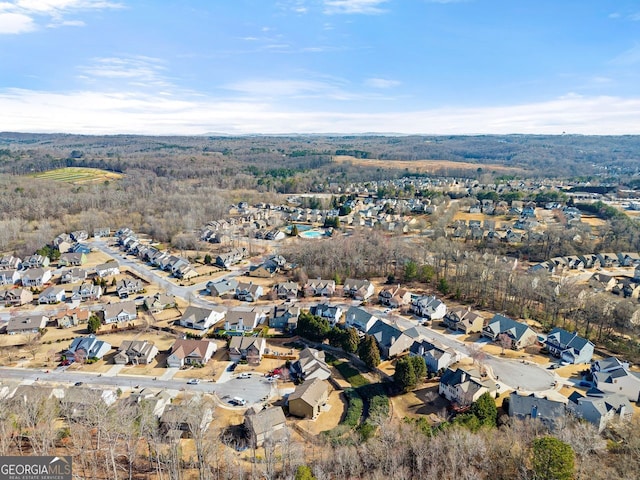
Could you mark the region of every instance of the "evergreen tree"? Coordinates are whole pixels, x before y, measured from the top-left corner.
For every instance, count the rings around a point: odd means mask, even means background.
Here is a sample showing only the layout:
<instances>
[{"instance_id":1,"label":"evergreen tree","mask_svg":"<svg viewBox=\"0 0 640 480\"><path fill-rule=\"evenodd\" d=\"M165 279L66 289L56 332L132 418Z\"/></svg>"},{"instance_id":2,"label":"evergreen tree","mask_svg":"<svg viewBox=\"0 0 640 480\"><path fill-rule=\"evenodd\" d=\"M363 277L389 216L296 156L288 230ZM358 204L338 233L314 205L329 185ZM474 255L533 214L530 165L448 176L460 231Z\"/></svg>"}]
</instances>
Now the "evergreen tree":
<instances>
[{"instance_id":1,"label":"evergreen tree","mask_svg":"<svg viewBox=\"0 0 640 480\"><path fill-rule=\"evenodd\" d=\"M374 337L370 335L365 335L365 337L360 341L358 349L358 355L363 362L370 368L372 369L376 367L380 364L380 352Z\"/></svg>"},{"instance_id":2,"label":"evergreen tree","mask_svg":"<svg viewBox=\"0 0 640 480\"><path fill-rule=\"evenodd\" d=\"M207 253L204 258L204 263L207 265L211 265L213 261L213 260L211 255Z\"/></svg>"},{"instance_id":3,"label":"evergreen tree","mask_svg":"<svg viewBox=\"0 0 640 480\"><path fill-rule=\"evenodd\" d=\"M533 443L533 469L536 480L572 480L574 472L574 452L570 445L554 437L547 436L535 439Z\"/></svg>"},{"instance_id":4,"label":"evergreen tree","mask_svg":"<svg viewBox=\"0 0 640 480\"><path fill-rule=\"evenodd\" d=\"M91 315L89 319L88 320L87 327L87 331L91 334L95 334L99 329L101 325L101 322L99 318L95 315Z\"/></svg>"},{"instance_id":5,"label":"evergreen tree","mask_svg":"<svg viewBox=\"0 0 640 480\"><path fill-rule=\"evenodd\" d=\"M421 381L423 381L427 374L427 369L425 361L423 357L419 356L409 356L408 358L412 365L414 370L417 382L415 383L417 384Z\"/></svg>"},{"instance_id":6,"label":"evergreen tree","mask_svg":"<svg viewBox=\"0 0 640 480\"><path fill-rule=\"evenodd\" d=\"M301 336L310 340L321 342L328 336L331 329L327 320L317 316L313 315L308 312L302 312L299 317L296 333Z\"/></svg>"},{"instance_id":7,"label":"evergreen tree","mask_svg":"<svg viewBox=\"0 0 640 480\"><path fill-rule=\"evenodd\" d=\"M346 352L351 353L355 353L358 349L360 339L357 331L354 327L350 327L346 329L347 336L344 338L344 342L342 347Z\"/></svg>"},{"instance_id":8,"label":"evergreen tree","mask_svg":"<svg viewBox=\"0 0 640 480\"><path fill-rule=\"evenodd\" d=\"M405 264L404 271L404 277L405 281L412 281L416 279L418 275L418 267L415 261L411 260L410 260Z\"/></svg>"},{"instance_id":9,"label":"evergreen tree","mask_svg":"<svg viewBox=\"0 0 640 480\"><path fill-rule=\"evenodd\" d=\"M394 380L401 389L406 392L416 386L417 382L417 377L410 357L403 357L396 362L396 366L394 374ZM421 358L420 356L415 358Z\"/></svg>"},{"instance_id":10,"label":"evergreen tree","mask_svg":"<svg viewBox=\"0 0 640 480\"><path fill-rule=\"evenodd\" d=\"M290 236L294 237L298 236L299 233L297 225L293 224L291 228Z\"/></svg>"},{"instance_id":11,"label":"evergreen tree","mask_svg":"<svg viewBox=\"0 0 640 480\"><path fill-rule=\"evenodd\" d=\"M495 427L497 423L497 408L494 400L489 392L486 392L478 398L478 399L472 406L471 411L478 419L482 425Z\"/></svg>"}]
</instances>

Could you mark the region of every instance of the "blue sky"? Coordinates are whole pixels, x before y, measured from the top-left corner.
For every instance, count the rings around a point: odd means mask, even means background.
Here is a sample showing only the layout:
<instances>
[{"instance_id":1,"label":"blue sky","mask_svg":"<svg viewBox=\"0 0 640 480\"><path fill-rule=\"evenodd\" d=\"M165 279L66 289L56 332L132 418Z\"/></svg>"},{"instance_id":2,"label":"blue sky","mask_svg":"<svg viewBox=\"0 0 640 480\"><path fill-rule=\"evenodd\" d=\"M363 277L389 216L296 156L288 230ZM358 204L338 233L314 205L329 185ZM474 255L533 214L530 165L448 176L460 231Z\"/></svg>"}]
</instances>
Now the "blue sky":
<instances>
[{"instance_id":1,"label":"blue sky","mask_svg":"<svg viewBox=\"0 0 640 480\"><path fill-rule=\"evenodd\" d=\"M436 134L527 133L640 134L640 1L634 0L231 0L0 0L0 131L178 134L227 133L344 133L383 132Z\"/></svg>"}]
</instances>

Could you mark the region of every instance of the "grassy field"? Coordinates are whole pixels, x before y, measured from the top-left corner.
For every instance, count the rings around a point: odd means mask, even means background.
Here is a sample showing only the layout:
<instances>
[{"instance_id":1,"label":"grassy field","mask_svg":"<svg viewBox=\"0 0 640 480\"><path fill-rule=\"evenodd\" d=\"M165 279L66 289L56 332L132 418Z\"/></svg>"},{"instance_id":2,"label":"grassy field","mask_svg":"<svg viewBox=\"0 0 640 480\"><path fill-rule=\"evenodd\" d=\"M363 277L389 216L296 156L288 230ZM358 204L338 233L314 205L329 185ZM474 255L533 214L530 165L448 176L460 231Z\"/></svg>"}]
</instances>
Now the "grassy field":
<instances>
[{"instance_id":1,"label":"grassy field","mask_svg":"<svg viewBox=\"0 0 640 480\"><path fill-rule=\"evenodd\" d=\"M34 174L32 176L36 178L45 179L61 182L76 184L96 183L104 181L116 180L122 178L122 174L94 168L74 167L67 167Z\"/></svg>"},{"instance_id":2,"label":"grassy field","mask_svg":"<svg viewBox=\"0 0 640 480\"><path fill-rule=\"evenodd\" d=\"M361 159L350 156L338 155L332 157L333 161L337 163L350 163L357 166L378 168L386 168L407 169L422 173L430 173L439 172L449 169L475 171L479 168L486 172L493 171L501 173L522 173L523 169L496 164L484 164L443 160L410 160L412 161L395 160Z\"/></svg>"}]
</instances>

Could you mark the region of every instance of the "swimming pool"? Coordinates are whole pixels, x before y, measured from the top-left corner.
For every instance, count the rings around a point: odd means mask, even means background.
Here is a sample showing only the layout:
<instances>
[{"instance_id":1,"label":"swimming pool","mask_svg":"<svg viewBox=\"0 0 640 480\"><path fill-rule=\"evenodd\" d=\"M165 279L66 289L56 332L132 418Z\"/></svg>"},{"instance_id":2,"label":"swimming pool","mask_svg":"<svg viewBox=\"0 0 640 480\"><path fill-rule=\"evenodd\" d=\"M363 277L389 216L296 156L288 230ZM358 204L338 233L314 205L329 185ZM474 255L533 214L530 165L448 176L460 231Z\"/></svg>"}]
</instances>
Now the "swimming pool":
<instances>
[{"instance_id":1,"label":"swimming pool","mask_svg":"<svg viewBox=\"0 0 640 480\"><path fill-rule=\"evenodd\" d=\"M323 230L310 230L299 233L300 238L309 238L313 239L325 237L327 233Z\"/></svg>"}]
</instances>

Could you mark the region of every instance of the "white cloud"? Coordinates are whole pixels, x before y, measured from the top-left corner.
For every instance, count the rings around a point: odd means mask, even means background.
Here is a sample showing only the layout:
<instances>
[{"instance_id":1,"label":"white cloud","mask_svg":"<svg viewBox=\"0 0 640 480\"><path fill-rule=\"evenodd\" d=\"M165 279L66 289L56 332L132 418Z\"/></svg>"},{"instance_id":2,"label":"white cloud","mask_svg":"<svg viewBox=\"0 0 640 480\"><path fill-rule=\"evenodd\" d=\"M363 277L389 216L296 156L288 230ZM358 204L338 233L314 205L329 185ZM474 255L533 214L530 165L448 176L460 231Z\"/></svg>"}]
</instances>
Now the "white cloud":
<instances>
[{"instance_id":1,"label":"white cloud","mask_svg":"<svg viewBox=\"0 0 640 480\"><path fill-rule=\"evenodd\" d=\"M386 89L394 87L400 85L399 81L381 78L370 78L365 80L365 85L372 88L381 89Z\"/></svg>"},{"instance_id":2,"label":"white cloud","mask_svg":"<svg viewBox=\"0 0 640 480\"><path fill-rule=\"evenodd\" d=\"M629 66L634 65L640 62L640 44L637 44L623 52L610 61L611 64L619 66Z\"/></svg>"},{"instance_id":3,"label":"white cloud","mask_svg":"<svg viewBox=\"0 0 640 480\"><path fill-rule=\"evenodd\" d=\"M88 10L122 8L123 4L100 0L16 0L9 2L0 2L0 34L10 34L25 33L35 30L42 25L50 27L73 26L83 26L86 24L81 20L67 20L64 16Z\"/></svg>"},{"instance_id":4,"label":"white cloud","mask_svg":"<svg viewBox=\"0 0 640 480\"><path fill-rule=\"evenodd\" d=\"M36 26L32 18L21 13L0 13L0 34L20 34L29 32L35 30Z\"/></svg>"},{"instance_id":5,"label":"white cloud","mask_svg":"<svg viewBox=\"0 0 640 480\"><path fill-rule=\"evenodd\" d=\"M194 96L180 98L175 95L153 95L137 92L121 93L93 91L54 93L14 89L0 92L0 131L60 132L96 134L135 133L144 134L199 134L213 131L233 133L345 133L390 132L413 134L495 134L519 133L558 134L564 132L578 134L640 134L640 98L567 96L538 103L470 108L455 107L416 111L371 112L316 110L307 109L303 111L270 103L265 99L255 101ZM292 87L304 92L313 86L293 85Z\"/></svg>"},{"instance_id":6,"label":"white cloud","mask_svg":"<svg viewBox=\"0 0 640 480\"><path fill-rule=\"evenodd\" d=\"M324 0L324 7L325 5L324 13L331 15L334 14L380 14L386 11L379 6L389 0Z\"/></svg>"},{"instance_id":7,"label":"white cloud","mask_svg":"<svg viewBox=\"0 0 640 480\"><path fill-rule=\"evenodd\" d=\"M166 67L163 61L157 58L142 56L128 56L126 57L116 57L96 58L90 65L79 67L81 74L79 78L91 83L96 83L102 81L115 81L115 86L124 87L127 85L134 86L139 86L147 88L167 87L172 85L170 81L165 77Z\"/></svg>"}]
</instances>

